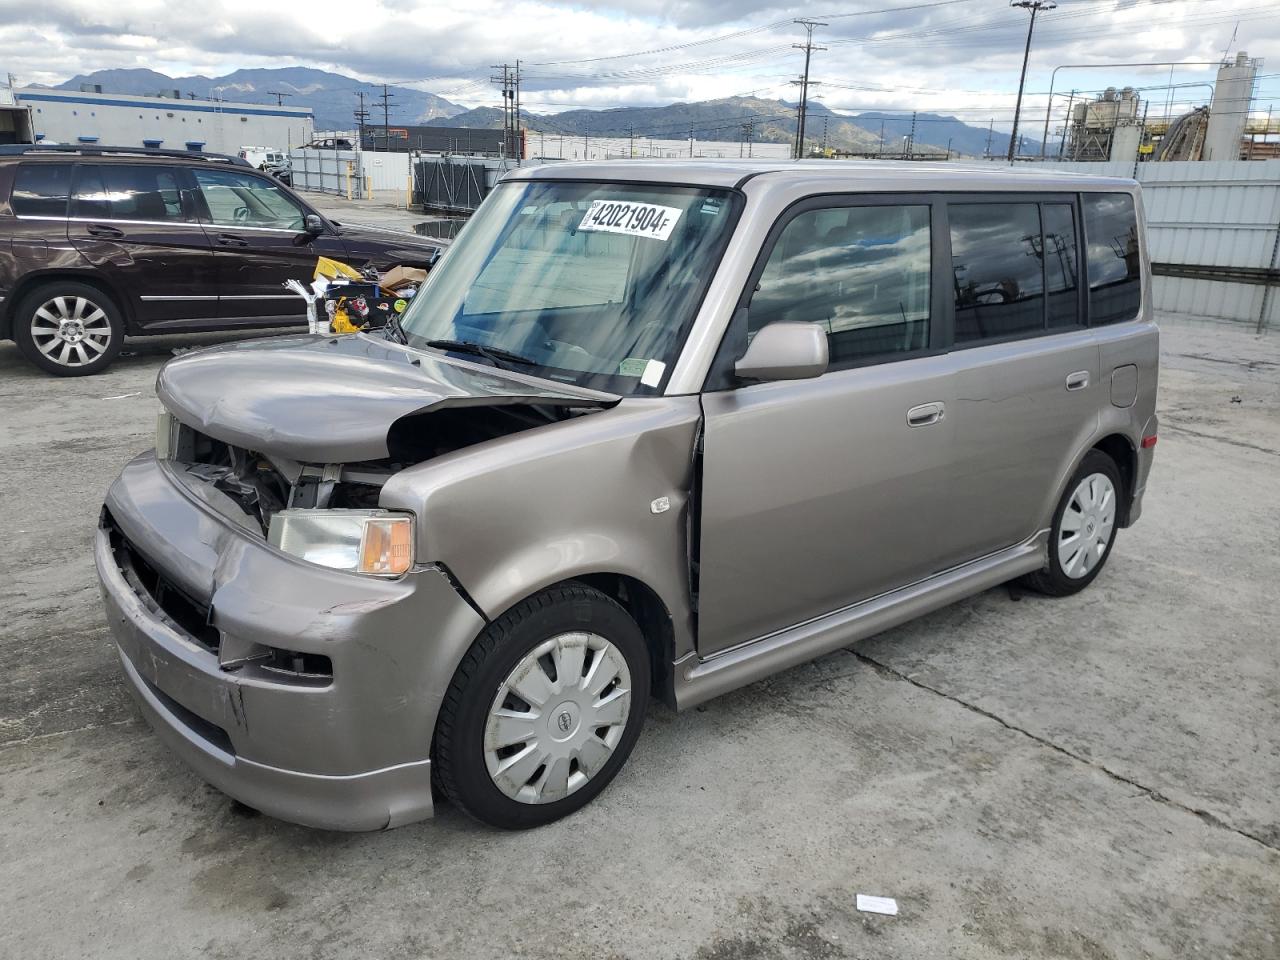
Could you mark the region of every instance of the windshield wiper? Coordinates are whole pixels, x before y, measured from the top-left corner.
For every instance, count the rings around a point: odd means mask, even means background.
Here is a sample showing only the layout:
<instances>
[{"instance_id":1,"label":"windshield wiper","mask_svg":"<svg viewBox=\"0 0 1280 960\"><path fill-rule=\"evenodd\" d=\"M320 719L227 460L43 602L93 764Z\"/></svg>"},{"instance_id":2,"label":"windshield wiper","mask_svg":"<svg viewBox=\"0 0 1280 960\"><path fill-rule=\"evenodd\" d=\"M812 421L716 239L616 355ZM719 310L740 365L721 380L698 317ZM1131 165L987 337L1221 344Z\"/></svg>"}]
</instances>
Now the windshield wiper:
<instances>
[{"instance_id":1,"label":"windshield wiper","mask_svg":"<svg viewBox=\"0 0 1280 960\"><path fill-rule=\"evenodd\" d=\"M462 341L447 339L434 339L425 341L425 346L460 353L476 355L489 360L496 366L506 363L528 366L536 365L537 361L514 352L472 341Z\"/></svg>"}]
</instances>

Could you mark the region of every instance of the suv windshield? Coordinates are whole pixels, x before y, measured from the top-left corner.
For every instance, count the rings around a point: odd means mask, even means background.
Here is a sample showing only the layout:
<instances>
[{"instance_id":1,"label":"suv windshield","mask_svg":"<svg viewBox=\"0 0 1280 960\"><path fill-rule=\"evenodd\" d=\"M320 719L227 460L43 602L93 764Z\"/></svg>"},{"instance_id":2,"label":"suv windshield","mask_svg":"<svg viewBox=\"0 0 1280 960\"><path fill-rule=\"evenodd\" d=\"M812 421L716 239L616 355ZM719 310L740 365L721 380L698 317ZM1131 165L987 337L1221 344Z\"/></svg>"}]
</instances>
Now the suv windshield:
<instances>
[{"instance_id":1,"label":"suv windshield","mask_svg":"<svg viewBox=\"0 0 1280 960\"><path fill-rule=\"evenodd\" d=\"M628 185L558 181L503 183L487 198L412 301L401 323L409 344L484 357L501 366L586 387L624 394L657 393L673 365L736 217L736 198L730 191L659 185Z\"/></svg>"}]
</instances>

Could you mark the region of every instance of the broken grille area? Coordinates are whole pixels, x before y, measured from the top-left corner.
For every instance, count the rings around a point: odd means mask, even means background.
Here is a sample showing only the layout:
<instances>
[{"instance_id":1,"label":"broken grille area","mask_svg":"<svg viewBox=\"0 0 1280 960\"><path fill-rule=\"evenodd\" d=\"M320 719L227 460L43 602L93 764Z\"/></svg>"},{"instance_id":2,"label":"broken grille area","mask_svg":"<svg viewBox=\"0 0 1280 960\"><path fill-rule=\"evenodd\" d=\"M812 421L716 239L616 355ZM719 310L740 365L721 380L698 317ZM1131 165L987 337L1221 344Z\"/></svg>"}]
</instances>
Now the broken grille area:
<instances>
[{"instance_id":1,"label":"broken grille area","mask_svg":"<svg viewBox=\"0 0 1280 960\"><path fill-rule=\"evenodd\" d=\"M106 530L117 565L136 593L154 609L162 613L192 641L214 655L218 654L221 641L220 632L210 624L210 611L208 606L197 602L150 564L122 532L105 508L102 517L102 526Z\"/></svg>"}]
</instances>

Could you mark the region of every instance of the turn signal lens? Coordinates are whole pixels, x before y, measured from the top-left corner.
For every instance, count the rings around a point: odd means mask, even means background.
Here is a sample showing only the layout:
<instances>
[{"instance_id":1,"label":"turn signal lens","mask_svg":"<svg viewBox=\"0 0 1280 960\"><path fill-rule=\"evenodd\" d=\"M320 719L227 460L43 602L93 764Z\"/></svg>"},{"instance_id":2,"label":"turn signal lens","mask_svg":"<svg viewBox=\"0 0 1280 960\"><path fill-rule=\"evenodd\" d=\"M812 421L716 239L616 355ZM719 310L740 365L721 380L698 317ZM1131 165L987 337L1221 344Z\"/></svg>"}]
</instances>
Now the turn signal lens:
<instances>
[{"instance_id":1,"label":"turn signal lens","mask_svg":"<svg viewBox=\"0 0 1280 960\"><path fill-rule=\"evenodd\" d=\"M412 538L412 520L406 517L388 517L367 520L364 525L360 562L358 572L371 575L398 576L408 571L413 561Z\"/></svg>"},{"instance_id":2,"label":"turn signal lens","mask_svg":"<svg viewBox=\"0 0 1280 960\"><path fill-rule=\"evenodd\" d=\"M1143 437L1141 444L1142 449L1148 449L1153 447L1156 445L1158 437L1154 435Z\"/></svg>"}]
</instances>

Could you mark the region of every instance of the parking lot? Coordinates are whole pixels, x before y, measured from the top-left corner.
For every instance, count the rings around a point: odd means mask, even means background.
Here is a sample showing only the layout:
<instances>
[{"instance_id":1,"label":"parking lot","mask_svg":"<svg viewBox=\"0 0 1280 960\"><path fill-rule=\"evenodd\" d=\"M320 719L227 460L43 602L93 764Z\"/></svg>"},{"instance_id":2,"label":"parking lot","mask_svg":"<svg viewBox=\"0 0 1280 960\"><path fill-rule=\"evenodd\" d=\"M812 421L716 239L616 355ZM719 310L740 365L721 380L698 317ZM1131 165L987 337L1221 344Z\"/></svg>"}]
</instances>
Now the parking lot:
<instances>
[{"instance_id":1,"label":"parking lot","mask_svg":"<svg viewBox=\"0 0 1280 960\"><path fill-rule=\"evenodd\" d=\"M102 494L125 460L154 442L154 374L175 347L219 341L218 336L137 340L105 375L65 381L24 365L11 343L0 344L0 482L5 552L0 581L0 957L452 957L677 958L1200 957L1275 960L1280 950L1280 339L1221 324L1170 321L1163 326L1159 448L1141 523L1121 535L1107 570L1084 594L1056 601L1002 587L679 716L655 704L634 755L613 786L583 812L540 830L509 835L478 826L444 804L434 820L378 835L334 835L282 824L234 804L191 774L150 734L126 692L98 598L89 545ZM856 912L857 892L898 898L897 918Z\"/></svg>"}]
</instances>

